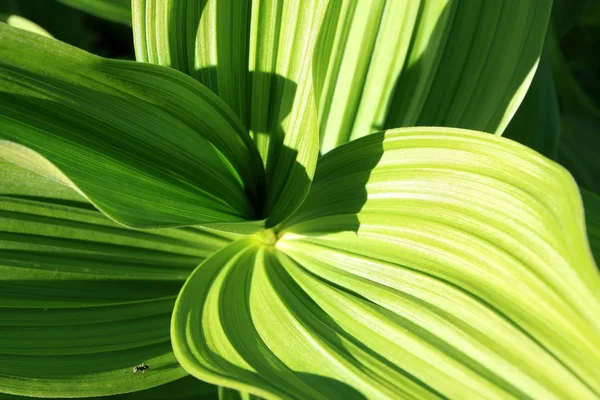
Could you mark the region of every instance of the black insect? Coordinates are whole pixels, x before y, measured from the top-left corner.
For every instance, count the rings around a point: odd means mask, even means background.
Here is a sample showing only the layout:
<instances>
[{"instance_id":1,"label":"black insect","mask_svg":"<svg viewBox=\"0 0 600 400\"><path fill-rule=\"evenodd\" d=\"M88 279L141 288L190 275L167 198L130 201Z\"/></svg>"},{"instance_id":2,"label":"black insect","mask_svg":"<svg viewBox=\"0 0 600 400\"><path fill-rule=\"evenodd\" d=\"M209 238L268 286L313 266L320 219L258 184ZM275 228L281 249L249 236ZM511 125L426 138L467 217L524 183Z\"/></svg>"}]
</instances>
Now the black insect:
<instances>
[{"instance_id":1,"label":"black insect","mask_svg":"<svg viewBox=\"0 0 600 400\"><path fill-rule=\"evenodd\" d=\"M147 372L150 368L149 366L144 363L141 363L133 368L132 371L134 373L142 372L143 374L146 370Z\"/></svg>"}]
</instances>

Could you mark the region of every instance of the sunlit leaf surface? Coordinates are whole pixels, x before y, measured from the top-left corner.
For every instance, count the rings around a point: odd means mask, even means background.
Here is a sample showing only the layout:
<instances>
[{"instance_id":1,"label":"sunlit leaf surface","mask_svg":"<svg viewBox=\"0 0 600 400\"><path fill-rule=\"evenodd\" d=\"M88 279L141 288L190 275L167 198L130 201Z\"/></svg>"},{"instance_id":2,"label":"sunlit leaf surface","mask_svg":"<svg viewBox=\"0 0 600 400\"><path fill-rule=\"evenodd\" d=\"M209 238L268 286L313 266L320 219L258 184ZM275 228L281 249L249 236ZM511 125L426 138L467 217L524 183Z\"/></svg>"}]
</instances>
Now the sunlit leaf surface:
<instances>
[{"instance_id":1,"label":"sunlit leaf surface","mask_svg":"<svg viewBox=\"0 0 600 400\"><path fill-rule=\"evenodd\" d=\"M247 0L232 1L160 0L133 0L136 58L140 61L172 67L193 77L216 93L234 110L250 131L265 164L268 189L263 208L264 214L269 216L268 225L275 225L293 212L300 205L308 190L318 155L318 127L313 85L313 56L328 2L319 0L291 1L268 0L251 2Z\"/></svg>"},{"instance_id":2,"label":"sunlit leaf surface","mask_svg":"<svg viewBox=\"0 0 600 400\"><path fill-rule=\"evenodd\" d=\"M461 127L501 134L525 95L542 47L552 3L547 0L521 1L396 0L390 1L332 1L320 37L314 70L318 89L321 147L324 153L348 141L383 129L417 125Z\"/></svg>"},{"instance_id":3,"label":"sunlit leaf surface","mask_svg":"<svg viewBox=\"0 0 600 400\"><path fill-rule=\"evenodd\" d=\"M574 181L564 169L518 143L482 133L441 128L413 128L372 135L335 149L320 161L311 191L304 205L279 233L269 231L231 244L206 260L188 279L176 303L172 329L173 350L185 369L202 380L269 398L479 398L483 392L487 398L595 398L600 392L596 371L600 361L599 291L600 279L586 241L583 209Z\"/></svg>"}]
</instances>

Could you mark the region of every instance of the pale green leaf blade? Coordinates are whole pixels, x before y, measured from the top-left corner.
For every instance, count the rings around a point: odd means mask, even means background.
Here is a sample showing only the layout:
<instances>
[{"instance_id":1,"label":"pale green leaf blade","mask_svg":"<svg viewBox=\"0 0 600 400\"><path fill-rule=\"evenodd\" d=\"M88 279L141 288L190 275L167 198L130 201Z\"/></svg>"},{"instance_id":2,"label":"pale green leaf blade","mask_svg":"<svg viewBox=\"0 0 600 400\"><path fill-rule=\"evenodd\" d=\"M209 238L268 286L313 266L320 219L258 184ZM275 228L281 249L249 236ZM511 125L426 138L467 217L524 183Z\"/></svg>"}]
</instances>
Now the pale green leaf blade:
<instances>
[{"instance_id":1,"label":"pale green leaf blade","mask_svg":"<svg viewBox=\"0 0 600 400\"><path fill-rule=\"evenodd\" d=\"M134 0L134 31L137 60L172 67L192 76L215 92L231 107L250 130L265 164L268 189L263 211L269 226L275 225L293 212L301 203L308 190L318 155L317 119L312 78L312 58L322 20L329 2L312 0L308 1L292 1L264 0L254 2L213 0L202 2L191 0Z\"/></svg>"},{"instance_id":2,"label":"pale green leaf blade","mask_svg":"<svg viewBox=\"0 0 600 400\"><path fill-rule=\"evenodd\" d=\"M532 1L456 1L403 0L397 1L333 2L322 31L314 66L318 95L321 142L321 148L324 153L345 142L386 128L421 125L447 126L475 129L498 134L502 133L524 97L534 72L542 47L552 4L550 0Z\"/></svg>"},{"instance_id":3,"label":"pale green leaf blade","mask_svg":"<svg viewBox=\"0 0 600 400\"><path fill-rule=\"evenodd\" d=\"M600 363L600 353L595 345L600 338L598 319L600 312L600 278L586 241L584 217L580 197L572 178L564 169L525 147L504 139L472 132L439 128L412 128L375 135L332 152L320 162L309 197L277 245L312 273L376 302L385 301L377 293L393 288L415 297L404 310L394 313L404 319L408 312L417 312L432 289L449 303L443 308L448 314L447 325L434 324L426 328L415 318L416 329L425 329L421 341L433 334L446 355L476 371L479 376L520 397L548 398L551 394L560 398L598 396L600 389L595 375ZM465 383L458 369L451 374L446 390L458 390L451 381ZM392 293L385 308L389 309L400 293ZM467 387L477 387L476 375L472 375ZM432 376L427 384L445 386ZM447 337L440 333L443 326L451 327ZM455 342L459 336L466 340L463 347ZM430 363L445 366L441 358ZM457 320L466 322L470 328L461 327ZM415 278L410 289L403 285ZM423 372L415 359L415 371ZM481 342L480 334L491 340Z\"/></svg>"},{"instance_id":4,"label":"pale green leaf blade","mask_svg":"<svg viewBox=\"0 0 600 400\"><path fill-rule=\"evenodd\" d=\"M98 396L136 391L180 380L187 375L177 362L172 352L169 334L170 317L175 298L183 282L198 263L213 252L227 244L235 235L215 233L205 229L189 228L138 231L124 228L110 221L76 193L68 188L12 165L0 162L0 332L0 393L53 398ZM143 361L152 368L142 376L132 373L132 368ZM215 392L216 388L202 384L203 392Z\"/></svg>"},{"instance_id":5,"label":"pale green leaf blade","mask_svg":"<svg viewBox=\"0 0 600 400\"><path fill-rule=\"evenodd\" d=\"M259 219L258 199L263 197L264 177L260 157L248 133L228 107L210 91L190 78L171 69L138 63L103 59L61 43L0 24L0 137L31 148L35 152L3 142L0 148L3 157L12 159L77 189L95 205L112 218L128 226L143 227L175 226L216 222L230 222Z\"/></svg>"},{"instance_id":6,"label":"pale green leaf blade","mask_svg":"<svg viewBox=\"0 0 600 400\"><path fill-rule=\"evenodd\" d=\"M550 64L546 51L541 56L540 63L527 94L503 135L508 138L519 142L535 150L549 158L557 160L560 134L560 120L557 96Z\"/></svg>"},{"instance_id":7,"label":"pale green leaf blade","mask_svg":"<svg viewBox=\"0 0 600 400\"><path fill-rule=\"evenodd\" d=\"M136 57L138 61L171 67L187 74L203 84L221 97L245 123L248 118L247 84L248 78L248 52L251 6L248 0L234 1L156 0L132 0L133 28Z\"/></svg>"},{"instance_id":8,"label":"pale green leaf blade","mask_svg":"<svg viewBox=\"0 0 600 400\"><path fill-rule=\"evenodd\" d=\"M252 4L249 49L249 68L251 72L251 89L249 100L252 104L249 123L254 139L266 165L268 189L264 210L267 219L267 227L276 225L298 208L306 196L311 183L319 153L319 139L315 93L312 67L314 54L322 21L329 7L328 2L318 0L296 1L261 0Z\"/></svg>"},{"instance_id":9,"label":"pale green leaf blade","mask_svg":"<svg viewBox=\"0 0 600 400\"><path fill-rule=\"evenodd\" d=\"M584 206L586 219L586 228L591 250L593 254L597 264L600 264L600 197L597 195L584 189L580 189Z\"/></svg>"},{"instance_id":10,"label":"pale green leaf blade","mask_svg":"<svg viewBox=\"0 0 600 400\"><path fill-rule=\"evenodd\" d=\"M132 25L131 4L131 0L57 0L64 4L104 19L130 26Z\"/></svg>"},{"instance_id":11,"label":"pale green leaf blade","mask_svg":"<svg viewBox=\"0 0 600 400\"><path fill-rule=\"evenodd\" d=\"M600 194L600 121L590 118L571 115L561 115L561 138L558 161L571 172L579 185L597 194Z\"/></svg>"},{"instance_id":12,"label":"pale green leaf blade","mask_svg":"<svg viewBox=\"0 0 600 400\"><path fill-rule=\"evenodd\" d=\"M259 245L253 238L246 238L232 243L211 256L193 272L186 282L179 295L173 313L171 328L171 337L173 349L180 364L191 374L202 380L211 382L218 381L220 386L233 387L238 390L245 391L252 388L252 383L247 381L257 375L245 370L238 371L246 376L241 385L237 385L239 378L237 373L238 367L234 364L245 363L230 344L219 320L246 313L247 304L242 303L225 313L220 313L216 307L220 307L220 290L223 285L224 272L235 269L245 272L252 268ZM237 297L246 294L245 285L238 281ZM251 332L238 331L235 338L245 335L250 339L254 339ZM210 301L211 305L208 316L205 309ZM228 369L235 370L230 378ZM230 359L230 355L236 359L233 364ZM221 343L226 349L218 348ZM238 267L246 264L246 268ZM260 394L268 394L264 391Z\"/></svg>"},{"instance_id":13,"label":"pale green leaf blade","mask_svg":"<svg viewBox=\"0 0 600 400\"><path fill-rule=\"evenodd\" d=\"M303 373L307 366L310 373L315 365L309 360L324 350L321 344L312 343L302 336L314 334L305 325L308 321L296 321L303 316L296 314L302 310L310 322L315 322L303 303L298 286L290 278L279 258L281 254L273 249L262 246L258 238L249 238L232 243L207 259L188 279L178 298L174 311L171 329L173 348L179 362L191 374L203 380L270 399L277 398L354 398L357 393L354 389L325 377ZM320 363L325 369L332 368L328 363Z\"/></svg>"},{"instance_id":14,"label":"pale green leaf blade","mask_svg":"<svg viewBox=\"0 0 600 400\"><path fill-rule=\"evenodd\" d=\"M4 14L0 13L0 22L3 22L11 26L42 35L42 36L51 37L53 36L43 28L29 20L18 15L10 14Z\"/></svg>"},{"instance_id":15,"label":"pale green leaf blade","mask_svg":"<svg viewBox=\"0 0 600 400\"><path fill-rule=\"evenodd\" d=\"M563 168L516 142L484 133L446 128L405 128L372 135L337 148L321 158L309 196L297 214L278 232L269 232L228 245L205 261L188 279L177 300L172 325L172 340L176 357L187 371L203 380L268 398L326 399L331 398L499 398L597 398L600 394L597 372L600 365L600 277L589 250L580 196L572 178Z\"/></svg>"}]
</instances>

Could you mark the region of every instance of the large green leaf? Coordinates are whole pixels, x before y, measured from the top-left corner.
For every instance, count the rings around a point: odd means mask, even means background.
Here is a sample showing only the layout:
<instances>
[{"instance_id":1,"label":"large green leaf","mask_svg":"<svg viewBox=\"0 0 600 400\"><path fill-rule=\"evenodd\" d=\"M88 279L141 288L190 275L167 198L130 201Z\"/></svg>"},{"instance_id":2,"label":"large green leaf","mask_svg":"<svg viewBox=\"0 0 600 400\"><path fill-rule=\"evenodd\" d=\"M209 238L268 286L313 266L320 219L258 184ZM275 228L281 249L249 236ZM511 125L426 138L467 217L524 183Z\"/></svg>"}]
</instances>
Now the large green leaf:
<instances>
[{"instance_id":1,"label":"large green leaf","mask_svg":"<svg viewBox=\"0 0 600 400\"><path fill-rule=\"evenodd\" d=\"M101 18L131 26L132 25L131 6L131 0L57 0L62 3L75 8L86 12Z\"/></svg>"},{"instance_id":2,"label":"large green leaf","mask_svg":"<svg viewBox=\"0 0 600 400\"><path fill-rule=\"evenodd\" d=\"M595 258L597 264L600 264L600 197L597 195L584 189L581 189L582 198L585 210L587 232L591 250Z\"/></svg>"},{"instance_id":3,"label":"large green leaf","mask_svg":"<svg viewBox=\"0 0 600 400\"><path fill-rule=\"evenodd\" d=\"M124 228L110 221L71 189L2 161L0 187L0 333L0 392L49 398L96 396L136 391L168 383L187 376L172 354L169 333L170 317L175 298L184 280L198 263L228 242L234 235L214 233L205 229L189 228L139 231ZM142 362L147 363L152 369L143 375L132 373L132 368ZM195 393L215 391L206 385L200 388L196 384Z\"/></svg>"},{"instance_id":4,"label":"large green leaf","mask_svg":"<svg viewBox=\"0 0 600 400\"><path fill-rule=\"evenodd\" d=\"M312 81L312 59L321 21L328 3L320 0L264 0L251 2L246 0L211 0L207 1L185 0L133 0L133 11L136 58L140 61L172 67L192 76L215 92L234 110L249 129L262 156L266 169L268 190L264 205L264 215L269 217L267 225L274 225L292 213L301 203L308 190L318 155L318 141L317 120Z\"/></svg>"},{"instance_id":5,"label":"large green leaf","mask_svg":"<svg viewBox=\"0 0 600 400\"><path fill-rule=\"evenodd\" d=\"M315 82L318 90L321 148L324 153L350 140L387 128L421 125L448 126L476 129L497 134L502 133L525 95L540 54L552 4L550 0L521 1L401 0L379 1L332 1L321 33L314 65Z\"/></svg>"},{"instance_id":6,"label":"large green leaf","mask_svg":"<svg viewBox=\"0 0 600 400\"><path fill-rule=\"evenodd\" d=\"M484 133L445 128L409 128L371 135L335 149L321 159L306 203L279 233L270 231L230 244L206 260L188 279L177 300L172 323L172 341L177 358L188 372L206 381L269 398L534 398L596 398L600 393L597 371L600 366L600 278L586 242L584 218L579 194L570 175L563 168L520 144Z\"/></svg>"},{"instance_id":7,"label":"large green leaf","mask_svg":"<svg viewBox=\"0 0 600 400\"><path fill-rule=\"evenodd\" d=\"M558 101L549 59L545 51L541 57L540 64L525 98L502 136L512 139L529 147L552 159L556 159L558 154L560 130L560 119L558 105Z\"/></svg>"},{"instance_id":8,"label":"large green leaf","mask_svg":"<svg viewBox=\"0 0 600 400\"><path fill-rule=\"evenodd\" d=\"M94 56L59 42L0 24L0 136L22 145L2 143L0 155L76 188L107 215L124 224L136 227L153 227L260 219L259 203L263 196L263 171L259 155L247 132L225 103L204 87L188 77L171 69L133 62L108 60Z\"/></svg>"},{"instance_id":9,"label":"large green leaf","mask_svg":"<svg viewBox=\"0 0 600 400\"><path fill-rule=\"evenodd\" d=\"M599 195L600 193L600 121L595 119L570 115L561 115L561 139L559 153L559 160L573 175L579 185Z\"/></svg>"}]
</instances>

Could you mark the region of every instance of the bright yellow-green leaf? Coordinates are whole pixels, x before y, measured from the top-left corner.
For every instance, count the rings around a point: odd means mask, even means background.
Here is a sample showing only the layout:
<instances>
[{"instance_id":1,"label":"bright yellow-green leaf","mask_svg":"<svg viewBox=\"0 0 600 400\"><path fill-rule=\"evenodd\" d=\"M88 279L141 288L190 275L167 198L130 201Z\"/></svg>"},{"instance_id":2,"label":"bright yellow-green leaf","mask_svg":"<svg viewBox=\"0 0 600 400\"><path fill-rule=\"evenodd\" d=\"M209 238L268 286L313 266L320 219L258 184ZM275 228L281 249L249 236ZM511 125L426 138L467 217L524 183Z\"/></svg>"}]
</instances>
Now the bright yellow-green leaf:
<instances>
[{"instance_id":1,"label":"bright yellow-green leaf","mask_svg":"<svg viewBox=\"0 0 600 400\"><path fill-rule=\"evenodd\" d=\"M541 51L552 4L551 0L514 1L395 0L376 0L372 1L331 1L328 15L321 31L315 59L315 80L317 84L322 152L326 152L345 142L383 129L417 125L462 127L501 134L525 96Z\"/></svg>"},{"instance_id":2,"label":"bright yellow-green leaf","mask_svg":"<svg viewBox=\"0 0 600 400\"><path fill-rule=\"evenodd\" d=\"M199 379L269 398L391 398L561 398L593 399L600 394L597 372L600 367L600 277L589 250L580 196L571 176L559 165L510 140L479 132L445 128L407 128L371 135L334 149L320 160L310 194L295 216L276 232L270 231L233 243L211 256L189 277L178 298L172 323L173 350L184 368Z\"/></svg>"}]
</instances>

